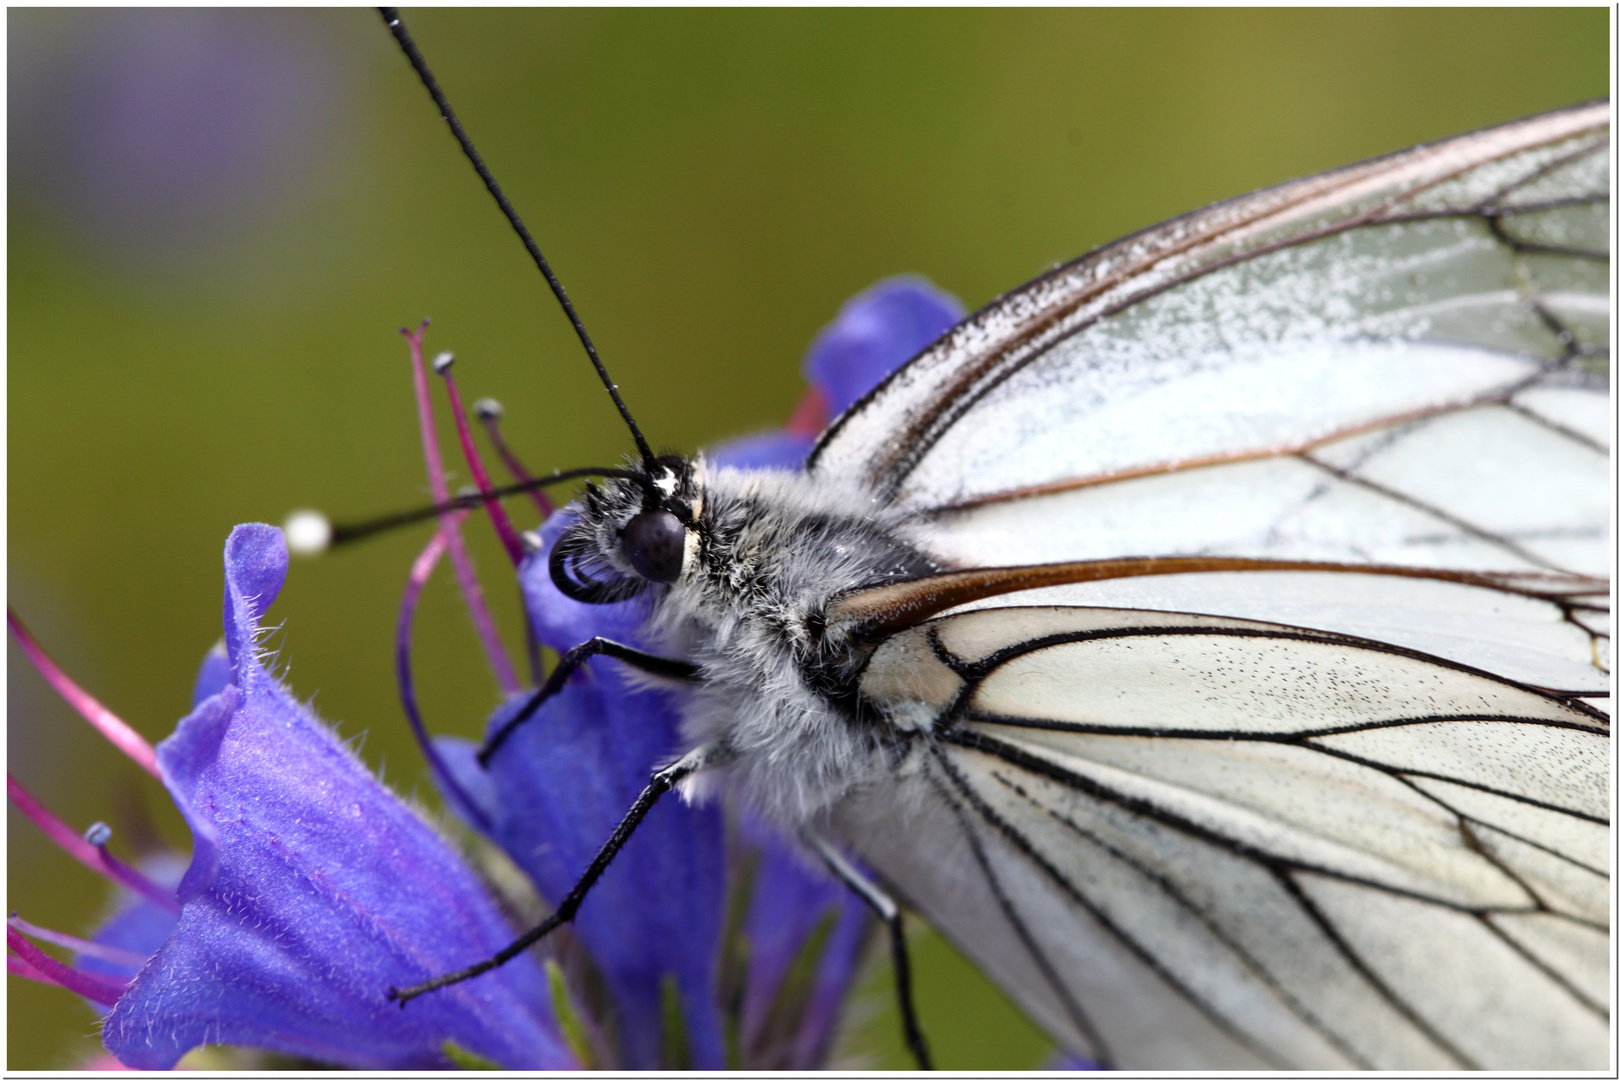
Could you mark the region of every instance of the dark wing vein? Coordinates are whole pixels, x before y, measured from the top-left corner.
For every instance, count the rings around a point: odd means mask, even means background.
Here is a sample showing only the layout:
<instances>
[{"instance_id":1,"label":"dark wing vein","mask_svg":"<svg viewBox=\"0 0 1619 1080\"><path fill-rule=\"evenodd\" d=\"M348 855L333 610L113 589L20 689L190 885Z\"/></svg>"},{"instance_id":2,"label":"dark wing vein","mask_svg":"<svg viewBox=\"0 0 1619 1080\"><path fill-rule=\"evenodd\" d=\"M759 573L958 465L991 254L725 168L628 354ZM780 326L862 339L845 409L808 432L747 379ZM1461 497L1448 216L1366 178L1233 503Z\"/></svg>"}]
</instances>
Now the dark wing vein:
<instances>
[{"instance_id":1,"label":"dark wing vein","mask_svg":"<svg viewBox=\"0 0 1619 1080\"><path fill-rule=\"evenodd\" d=\"M1185 739L1189 740L1273 742L1283 744L1302 744L1311 739L1381 729L1454 722L1503 722L1580 731L1607 737L1606 733L1581 724L1538 717L1503 714L1437 714L1394 718L1288 732L1256 732L1245 729L1178 728L1097 724L1008 715L968 708L963 714L964 719L975 723L1086 734ZM1557 692L1546 692L1547 697L1557 697ZM1580 696L1594 696L1580 691Z\"/></svg>"},{"instance_id":2,"label":"dark wing vein","mask_svg":"<svg viewBox=\"0 0 1619 1080\"><path fill-rule=\"evenodd\" d=\"M910 409L899 430L888 435L866 463L877 489L893 495L945 434L993 389L1067 338L1158 295L1225 268L1358 229L1460 218L1476 219L1509 251L1583 259L1606 259L1605 253L1572 245L1547 244L1515 235L1503 224L1539 212L1596 205L1607 197L1595 191L1514 204L1504 202L1509 195L1605 150L1605 117L1589 105L1510 126L1517 145L1476 156L1465 164L1447 163L1439 146L1456 144L1466 156L1469 136L1270 189L1196 211L1132 235L1055 269L983 309L921 356L953 357L947 381ZM1410 208L1411 201L1439 186L1516 155L1531 152L1560 140L1578 145L1467 205ZM1345 200L1366 199L1363 210L1349 208L1344 220L1313 226L1215 258L1213 246L1239 242L1244 231L1283 221L1289 213L1328 214L1338 193L1329 185L1340 176ZM890 394L905 370L900 368L837 419L814 448L805 467L813 473L827 448L838 441L850 420ZM1431 172L1401 192L1387 192L1374 202L1355 187L1376 181L1385 162L1390 178L1426 165ZM993 331L999 340L975 345L973 331L991 329L995 314L1020 297L1032 306L1012 332ZM1209 261L1170 275L1164 282L1145 284L1143 275L1180 256L1198 257L1200 250ZM1101 309L1073 318L1086 305L1133 286L1136 291ZM1583 110L1594 118L1582 128L1565 123Z\"/></svg>"},{"instance_id":3,"label":"dark wing vein","mask_svg":"<svg viewBox=\"0 0 1619 1080\"><path fill-rule=\"evenodd\" d=\"M1476 1069L1479 1065L1441 1034L1408 1002L1382 979L1340 933L1315 902L1305 894L1291 874L1276 870L1276 878L1316 927L1327 937L1339 954L1373 989L1376 994L1424 1035L1466 1068Z\"/></svg>"},{"instance_id":4,"label":"dark wing vein","mask_svg":"<svg viewBox=\"0 0 1619 1080\"><path fill-rule=\"evenodd\" d=\"M1153 883L1190 917L1201 925L1217 940L1242 959L1246 968L1269 988L1315 1031L1363 1068L1372 1068L1371 1063L1355 1048L1344 1040L1275 979L1259 959L1215 922L1171 879L1149 867L1093 831L1085 828L1072 818L1038 802L1022 787L996 771L993 777L1020 798L1041 810L1064 828L1091 843ZM1189 1002L1198 1003L1190 991L1176 985ZM1080 890L1064 880L1063 886L1077 894ZM1110 925L1109 930L1122 937L1124 932ZM959 785L965 781L952 771ZM1210 1009L1200 1006L1207 1016Z\"/></svg>"},{"instance_id":5,"label":"dark wing vein","mask_svg":"<svg viewBox=\"0 0 1619 1080\"><path fill-rule=\"evenodd\" d=\"M1410 778L1431 779L1453 784L1594 824L1609 825L1608 818L1553 804L1518 793L1450 775L1430 771L1390 765L1336 748L1308 742L1301 744L1319 753L1365 767L1399 779Z\"/></svg>"},{"instance_id":6,"label":"dark wing vein","mask_svg":"<svg viewBox=\"0 0 1619 1080\"><path fill-rule=\"evenodd\" d=\"M1462 912L1483 923L1492 935L1507 941L1513 951L1564 989L1584 1007L1603 1017L1607 1012L1542 957L1502 932L1488 917L1495 914L1523 914L1522 910L1460 904L1291 858L1282 858L1233 840L1173 812L1066 770L1053 762L972 730L957 729L941 734L942 740L1045 778L1098 801L1106 802L1249 860L1270 873L1345 961L1365 979L1374 992L1427 1038L1469 1068L1477 1065L1421 1015L1420 1011L1385 982L1298 885L1294 875L1304 870ZM1108 917L1036 849L1033 843L977 796L965 778L935 751L941 766L966 803L1111 934L1204 1014L1214 1016L1214 1008L1145 953L1145 948ZM1279 986L1255 957L1214 926L1174 884L1067 818L1033 800L1021 787L997 774L991 774L1022 798L1154 882L1173 902L1211 932L1295 1010L1297 1016L1339 1046L1341 1041ZM1604 932L1608 929L1548 908L1528 882L1479 844L1469 845L1534 898L1538 911ZM1405 780L1400 771L1362 760L1363 765L1396 777L1453 815L1466 836L1472 818ZM1476 823L1562 858L1585 871L1602 873L1491 823ZM1550 811L1568 813L1557 807L1527 800ZM1345 1049L1357 1061L1364 1055Z\"/></svg>"},{"instance_id":7,"label":"dark wing vein","mask_svg":"<svg viewBox=\"0 0 1619 1080\"><path fill-rule=\"evenodd\" d=\"M1546 913L1608 932L1605 924L1598 926L1584 919L1558 911L1544 904L1535 888L1522 880L1519 874L1503 863L1479 842L1473 832L1475 826L1485 828L1556 858L1569 865L1607 881L1611 876L1606 870L1588 864L1562 851L1523 835L1496 822L1485 821L1454 806L1436 794L1410 782L1405 775L1395 774L1408 789L1439 806L1456 818L1470 849L1478 853L1515 881L1538 901ZM1597 824L1607 825L1606 820L1596 820Z\"/></svg>"},{"instance_id":8,"label":"dark wing vein","mask_svg":"<svg viewBox=\"0 0 1619 1080\"><path fill-rule=\"evenodd\" d=\"M1322 631L1228 627L1212 628L1196 624L1124 627L1062 632L1035 637L1003 647L974 663L951 657L939 642L934 651L966 684L939 720L948 727L970 711L971 691L997 668L1028 654L1059 645L1135 637L1154 638L1176 636L1248 638L1333 644L1417 660L1553 699L1556 695L1541 688L1513 680L1492 672L1424 652L1381 641ZM1559 703L1589 715L1607 731L1608 719L1596 710L1558 698ZM1557 724L1546 719L1514 718L1527 722ZM1413 718L1404 718L1400 722L1421 722ZM1006 718L1005 722L1016 722L1017 718ZM1243 736L1260 737L1243 731ZM1589 692L1577 691L1583 697Z\"/></svg>"},{"instance_id":9,"label":"dark wing vein","mask_svg":"<svg viewBox=\"0 0 1619 1080\"><path fill-rule=\"evenodd\" d=\"M932 759L945 774L961 800L1021 854L1039 868L1050 880L1143 964L1233 1040L1262 1058L1274 1060L1269 1051L1232 1026L1229 1021L1189 989L1136 939L1122 929L1098 906L1041 855L1029 840L985 802L936 747ZM1067 985L1029 934L996 878L995 890L1009 919L1013 919L1015 927L1053 989L1065 1003L1073 1000ZM987 873L991 872L987 860L969 824L963 819L963 828L973 840L974 855ZM964 809L951 798L959 817Z\"/></svg>"},{"instance_id":10,"label":"dark wing vein","mask_svg":"<svg viewBox=\"0 0 1619 1080\"><path fill-rule=\"evenodd\" d=\"M1588 435L1553 421L1529 409L1525 408L1513 399L1503 403L1505 407L1511 410L1516 414L1560 436L1605 456L1608 449Z\"/></svg>"},{"instance_id":11,"label":"dark wing vein","mask_svg":"<svg viewBox=\"0 0 1619 1080\"><path fill-rule=\"evenodd\" d=\"M1477 1067L1376 974L1299 888L1292 874L1304 870L1411 898L1456 907L1425 895L1396 888L1297 860L1279 858L1240 843L1143 800L1114 791L1004 743L965 731L954 731L944 740L966 749L977 750L1017 768L1036 773L1097 800L1113 804L1257 864L1274 877L1339 954L1371 986L1375 994L1437 1046L1466 1067ZM1231 1026L1215 1009L1171 973L1134 938L1127 933L1035 849L1032 843L976 795L963 777L946 762L941 762L964 799L991 825L1102 926L1172 988L1239 1043L1264 1056L1269 1054ZM1233 947L1246 963L1262 973L1264 969L1246 951ZM1295 1013L1315 1030L1318 1026L1316 1019L1301 1010ZM1202 924L1208 923L1195 908L1187 904L1184 909ZM1267 971L1261 977L1268 986L1276 985ZM1340 1042L1333 1033L1322 1031L1336 1046ZM1351 1051L1350 1056L1358 1060L1365 1055ZM1471 908L1459 908L1470 914L1478 914ZM1181 903L1179 894L1171 892L1172 898Z\"/></svg>"},{"instance_id":12,"label":"dark wing vein","mask_svg":"<svg viewBox=\"0 0 1619 1080\"><path fill-rule=\"evenodd\" d=\"M941 741L985 754L1048 779L1098 801L1108 803L1245 858L1268 869L1288 872L1304 871L1464 913L1475 914L1499 909L1460 903L1413 889L1408 889L1297 858L1279 856L1257 848L1136 795L1127 794L1088 777L1077 774L1047 759L985 734L967 729L956 729L940 735ZM1368 762L1380 772L1390 771Z\"/></svg>"},{"instance_id":13,"label":"dark wing vein","mask_svg":"<svg viewBox=\"0 0 1619 1080\"><path fill-rule=\"evenodd\" d=\"M998 906L1075 1026L1087 1040L1098 1064L1104 1068L1112 1068L1113 1055L1097 1028L1064 981L1058 975L1005 890L962 806L946 787L930 773L928 779L934 790L952 810L978 866L995 897ZM934 754L934 761L961 787L954 771L940 755Z\"/></svg>"},{"instance_id":14,"label":"dark wing vein","mask_svg":"<svg viewBox=\"0 0 1619 1080\"><path fill-rule=\"evenodd\" d=\"M1512 193L1522 189L1569 165L1606 150L1605 142L1590 146L1576 149L1562 156L1546 162L1523 178L1505 185L1497 190L1491 201L1497 203ZM1533 209L1536 204L1516 204L1510 209L1524 208ZM1548 200L1548 202L1563 203L1568 200Z\"/></svg>"},{"instance_id":15,"label":"dark wing vein","mask_svg":"<svg viewBox=\"0 0 1619 1080\"><path fill-rule=\"evenodd\" d=\"M1551 571L1561 571L1566 569L1534 553L1503 534L1490 531L1423 500L1324 461L1309 453L1295 455L1300 459L1343 482L1357 486L1424 513L1469 535L1508 551L1532 565Z\"/></svg>"},{"instance_id":16,"label":"dark wing vein","mask_svg":"<svg viewBox=\"0 0 1619 1080\"><path fill-rule=\"evenodd\" d=\"M1475 916L1491 935L1508 947L1525 961L1561 988L1581 1005L1602 1019L1608 1018L1608 1009L1591 997L1562 973L1510 935L1503 932L1486 913Z\"/></svg>"}]
</instances>

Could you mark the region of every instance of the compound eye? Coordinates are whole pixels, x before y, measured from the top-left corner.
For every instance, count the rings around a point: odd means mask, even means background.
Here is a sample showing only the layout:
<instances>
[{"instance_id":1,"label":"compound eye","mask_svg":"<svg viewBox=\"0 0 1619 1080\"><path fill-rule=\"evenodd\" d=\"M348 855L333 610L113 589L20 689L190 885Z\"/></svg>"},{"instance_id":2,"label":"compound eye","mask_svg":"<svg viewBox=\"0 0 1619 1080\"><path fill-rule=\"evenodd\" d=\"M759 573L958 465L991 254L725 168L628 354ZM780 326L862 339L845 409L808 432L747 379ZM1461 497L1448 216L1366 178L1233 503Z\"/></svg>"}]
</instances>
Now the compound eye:
<instances>
[{"instance_id":1,"label":"compound eye","mask_svg":"<svg viewBox=\"0 0 1619 1080\"><path fill-rule=\"evenodd\" d=\"M649 510L639 514L630 521L623 534L623 551L638 574L651 581L671 584L680 577L683 567L686 541L685 528L675 515L665 510Z\"/></svg>"}]
</instances>

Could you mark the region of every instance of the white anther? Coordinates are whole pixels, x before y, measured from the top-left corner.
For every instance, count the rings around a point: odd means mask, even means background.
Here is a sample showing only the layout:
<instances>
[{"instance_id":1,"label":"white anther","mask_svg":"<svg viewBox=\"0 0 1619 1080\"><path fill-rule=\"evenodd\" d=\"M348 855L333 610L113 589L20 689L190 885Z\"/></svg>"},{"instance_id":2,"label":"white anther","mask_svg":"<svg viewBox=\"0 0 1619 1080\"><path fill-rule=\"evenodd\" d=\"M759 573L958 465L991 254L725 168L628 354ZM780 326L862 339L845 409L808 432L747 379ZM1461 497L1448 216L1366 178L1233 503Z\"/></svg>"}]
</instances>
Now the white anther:
<instances>
[{"instance_id":1,"label":"white anther","mask_svg":"<svg viewBox=\"0 0 1619 1080\"><path fill-rule=\"evenodd\" d=\"M282 527L290 553L301 555L313 555L321 553L330 545L332 537L332 525L323 513L313 510L298 510L289 515Z\"/></svg>"}]
</instances>

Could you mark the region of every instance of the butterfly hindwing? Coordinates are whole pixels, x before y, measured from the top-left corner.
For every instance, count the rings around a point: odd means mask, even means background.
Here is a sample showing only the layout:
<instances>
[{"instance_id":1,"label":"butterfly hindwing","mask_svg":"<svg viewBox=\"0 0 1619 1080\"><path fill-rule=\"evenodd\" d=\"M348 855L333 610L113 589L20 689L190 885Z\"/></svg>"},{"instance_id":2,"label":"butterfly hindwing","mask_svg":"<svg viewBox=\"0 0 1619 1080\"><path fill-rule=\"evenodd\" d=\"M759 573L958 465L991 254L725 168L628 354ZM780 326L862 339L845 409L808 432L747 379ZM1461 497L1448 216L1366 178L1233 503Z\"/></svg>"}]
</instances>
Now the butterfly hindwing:
<instances>
[{"instance_id":1,"label":"butterfly hindwing","mask_svg":"<svg viewBox=\"0 0 1619 1080\"><path fill-rule=\"evenodd\" d=\"M1606 1058L1607 765L1607 722L1585 708L1505 680L1378 643L1241 620L1128 610L1002 607L943 617L894 636L876 652L868 677L871 703L918 726L931 714L931 736L891 789L864 793L841 814L938 821L922 845L889 844L851 822L844 834L933 920L1071 1043L1117 1067L1595 1067ZM969 890L987 894L969 903L935 902ZM914 660L925 649L938 669Z\"/></svg>"}]
</instances>

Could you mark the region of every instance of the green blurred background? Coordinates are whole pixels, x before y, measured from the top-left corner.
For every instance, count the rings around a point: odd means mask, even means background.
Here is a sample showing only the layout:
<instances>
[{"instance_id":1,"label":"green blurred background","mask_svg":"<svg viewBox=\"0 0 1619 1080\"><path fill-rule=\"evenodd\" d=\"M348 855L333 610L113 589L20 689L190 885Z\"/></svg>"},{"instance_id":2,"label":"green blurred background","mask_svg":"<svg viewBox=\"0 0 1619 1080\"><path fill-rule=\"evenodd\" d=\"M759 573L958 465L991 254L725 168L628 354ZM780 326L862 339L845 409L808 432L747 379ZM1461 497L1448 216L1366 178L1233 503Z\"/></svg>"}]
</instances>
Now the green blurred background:
<instances>
[{"instance_id":1,"label":"green blurred background","mask_svg":"<svg viewBox=\"0 0 1619 1080\"><path fill-rule=\"evenodd\" d=\"M885 275L919 271L976 307L1061 260L1168 216L1275 181L1607 93L1609 19L1603 10L1376 11L406 11L415 34L488 160L564 278L637 418L654 442L684 450L782 422L799 396L801 352L845 299ZM195 665L220 632L220 547L231 525L310 505L350 518L418 503L425 491L399 325L432 315L431 348L455 350L463 393L503 400L509 437L535 470L610 462L630 447L552 302L373 13L362 11L13 11L9 11L8 584L11 603L76 679L155 741L184 713ZM363 755L400 789L433 799L399 711L390 665L391 628L407 566L428 535L420 528L295 567L274 612L292 685L348 734L366 733ZM143 805L158 835L189 844L160 791L54 700L11 647L7 746L11 771L76 828L104 818L119 827L113 849L137 850ZM1048 1046L934 936L924 936L918 961L921 1013L946 1068L1030 1068ZM462 609L441 572L423 603L415 648L424 713L437 731L475 735L497 696ZM10 814L7 906L57 929L88 930L107 902L104 887ZM91 1013L66 993L10 980L8 1068L68 1067L96 1050ZM854 1041L887 1066L906 1067L880 973L866 990L867 1029ZM519 613L494 542L477 528L472 539L508 641L519 641Z\"/></svg>"}]
</instances>

